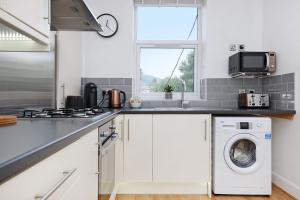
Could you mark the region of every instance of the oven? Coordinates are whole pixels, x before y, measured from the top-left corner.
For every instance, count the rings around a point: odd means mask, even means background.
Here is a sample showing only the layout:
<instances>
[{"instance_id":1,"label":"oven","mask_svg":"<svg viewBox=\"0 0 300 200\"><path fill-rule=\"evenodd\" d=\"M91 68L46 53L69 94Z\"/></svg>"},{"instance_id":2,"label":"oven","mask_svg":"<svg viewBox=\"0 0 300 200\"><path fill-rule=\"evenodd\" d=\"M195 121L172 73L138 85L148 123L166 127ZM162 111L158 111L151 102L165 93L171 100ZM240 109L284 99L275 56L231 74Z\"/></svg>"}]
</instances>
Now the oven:
<instances>
[{"instance_id":1,"label":"oven","mask_svg":"<svg viewBox=\"0 0 300 200\"><path fill-rule=\"evenodd\" d=\"M114 189L115 185L115 144L118 138L118 133L115 132L115 127L113 123L113 121L110 121L100 127L99 128L99 182L99 186L98 190L99 196L99 200L105 200L109 199Z\"/></svg>"}]
</instances>

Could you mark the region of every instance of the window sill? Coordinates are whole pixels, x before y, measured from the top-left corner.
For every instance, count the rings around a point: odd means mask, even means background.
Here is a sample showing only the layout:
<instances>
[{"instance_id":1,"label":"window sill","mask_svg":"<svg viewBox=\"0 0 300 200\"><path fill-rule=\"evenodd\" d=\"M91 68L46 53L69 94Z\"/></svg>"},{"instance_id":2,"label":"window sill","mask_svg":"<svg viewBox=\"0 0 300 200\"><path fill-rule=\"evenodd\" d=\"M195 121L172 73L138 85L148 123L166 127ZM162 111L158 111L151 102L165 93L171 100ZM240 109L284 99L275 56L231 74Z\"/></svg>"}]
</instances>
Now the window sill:
<instances>
[{"instance_id":1,"label":"window sill","mask_svg":"<svg viewBox=\"0 0 300 200\"><path fill-rule=\"evenodd\" d=\"M181 99L181 94L176 94L178 93L173 94L173 98L171 99L166 99L164 93L160 93L162 94L151 94L140 94L140 97L145 101L176 101L180 101ZM184 100L189 101L197 100L198 101L203 100L199 98L201 97L200 96L192 94L185 94L184 99Z\"/></svg>"}]
</instances>

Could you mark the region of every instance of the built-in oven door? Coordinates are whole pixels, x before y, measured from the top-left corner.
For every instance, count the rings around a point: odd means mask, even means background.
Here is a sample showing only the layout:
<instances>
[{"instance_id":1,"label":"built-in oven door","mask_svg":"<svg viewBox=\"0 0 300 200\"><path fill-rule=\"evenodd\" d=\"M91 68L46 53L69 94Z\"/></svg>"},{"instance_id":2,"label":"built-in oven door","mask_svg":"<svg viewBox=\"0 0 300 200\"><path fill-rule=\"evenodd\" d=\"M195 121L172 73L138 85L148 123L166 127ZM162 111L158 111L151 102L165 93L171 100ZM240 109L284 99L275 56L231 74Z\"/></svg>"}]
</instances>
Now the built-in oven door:
<instances>
[{"instance_id":1,"label":"built-in oven door","mask_svg":"<svg viewBox=\"0 0 300 200\"><path fill-rule=\"evenodd\" d=\"M268 66L269 66L268 61L269 63L269 53L267 52L241 52L240 55L240 71L243 72L267 72L269 71Z\"/></svg>"},{"instance_id":2,"label":"built-in oven door","mask_svg":"<svg viewBox=\"0 0 300 200\"><path fill-rule=\"evenodd\" d=\"M115 143L117 140L117 133L112 133L103 143L100 148L99 159L99 200L108 200L113 191L115 186Z\"/></svg>"}]
</instances>

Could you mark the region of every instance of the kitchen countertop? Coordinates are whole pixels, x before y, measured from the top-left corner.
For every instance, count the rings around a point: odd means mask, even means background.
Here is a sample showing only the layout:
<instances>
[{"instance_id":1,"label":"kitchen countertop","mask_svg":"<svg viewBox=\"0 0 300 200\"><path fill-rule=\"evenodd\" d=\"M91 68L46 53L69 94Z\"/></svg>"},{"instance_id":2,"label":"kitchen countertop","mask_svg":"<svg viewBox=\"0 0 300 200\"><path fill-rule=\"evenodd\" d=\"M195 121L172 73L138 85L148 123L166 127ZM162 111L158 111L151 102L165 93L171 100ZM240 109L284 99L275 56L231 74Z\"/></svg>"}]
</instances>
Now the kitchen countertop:
<instances>
[{"instance_id":1,"label":"kitchen countertop","mask_svg":"<svg viewBox=\"0 0 300 200\"><path fill-rule=\"evenodd\" d=\"M127 114L181 114L179 113L188 114L202 114L223 115L291 115L296 114L296 110L282 110L260 109L238 109L216 108L204 108L200 107L188 108L181 109L183 108L166 107L162 107L160 108L150 108L130 109L126 109L122 110L122 113Z\"/></svg>"},{"instance_id":2,"label":"kitchen countertop","mask_svg":"<svg viewBox=\"0 0 300 200\"><path fill-rule=\"evenodd\" d=\"M202 114L225 115L266 115L295 114L297 111L289 110L267 110L249 109L245 110L235 109L213 108L187 108L183 109L173 108L143 108L141 109L133 109L113 110L103 115L98 116L94 118L82 119L18 119L18 123L15 125L0 127L0 183L4 182L10 178L58 151L68 145L77 140L81 137L112 119L121 113L124 114Z\"/></svg>"},{"instance_id":3,"label":"kitchen countertop","mask_svg":"<svg viewBox=\"0 0 300 200\"><path fill-rule=\"evenodd\" d=\"M13 176L31 166L37 163L43 159L51 155L68 145L79 139L79 138L107 122L116 116L121 111L118 110L112 111L94 118L77 118L73 119L69 118L35 119L18 119L17 124L13 125L0 127L0 184Z\"/></svg>"}]
</instances>

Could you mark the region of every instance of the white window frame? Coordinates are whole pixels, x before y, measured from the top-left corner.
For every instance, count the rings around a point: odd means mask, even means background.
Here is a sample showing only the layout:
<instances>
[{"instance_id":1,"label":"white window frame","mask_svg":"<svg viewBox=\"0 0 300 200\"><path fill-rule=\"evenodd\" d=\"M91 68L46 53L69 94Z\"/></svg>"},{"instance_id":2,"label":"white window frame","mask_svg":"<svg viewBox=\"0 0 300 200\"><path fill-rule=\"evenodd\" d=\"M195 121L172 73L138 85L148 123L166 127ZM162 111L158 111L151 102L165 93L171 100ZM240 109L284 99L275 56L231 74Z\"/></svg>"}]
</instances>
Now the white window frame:
<instances>
[{"instance_id":1,"label":"white window frame","mask_svg":"<svg viewBox=\"0 0 300 200\"><path fill-rule=\"evenodd\" d=\"M202 47L201 43L202 39L201 28L201 24L200 8L197 8L198 15L197 24L197 40L137 40L137 25L138 20L137 11L138 7L143 7L141 6L135 6L135 36L136 60L135 81L134 88L135 96L139 96L146 100L164 100L165 98L163 92L142 93L140 90L141 83L140 76L140 53L142 48L153 48L172 49L170 48L179 49L185 48L188 49L194 49L194 88L194 92L185 92L185 98L189 100L194 100L200 98L200 63L202 52L201 46ZM181 98L181 92L173 92L173 99L175 100ZM151 7L160 7L159 5Z\"/></svg>"}]
</instances>

